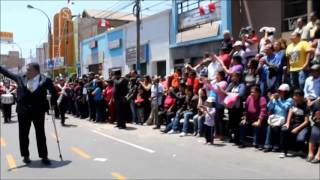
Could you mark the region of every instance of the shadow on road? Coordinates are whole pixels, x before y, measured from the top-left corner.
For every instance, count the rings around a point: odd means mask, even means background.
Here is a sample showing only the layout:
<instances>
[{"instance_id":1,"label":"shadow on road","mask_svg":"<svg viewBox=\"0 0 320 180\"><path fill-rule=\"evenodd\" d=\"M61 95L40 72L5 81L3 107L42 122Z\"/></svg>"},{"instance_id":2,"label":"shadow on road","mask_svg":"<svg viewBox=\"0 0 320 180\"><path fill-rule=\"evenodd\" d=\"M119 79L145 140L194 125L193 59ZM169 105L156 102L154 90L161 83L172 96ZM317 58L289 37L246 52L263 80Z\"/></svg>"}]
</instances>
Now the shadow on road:
<instances>
[{"instance_id":1,"label":"shadow on road","mask_svg":"<svg viewBox=\"0 0 320 180\"><path fill-rule=\"evenodd\" d=\"M44 168L53 169L58 168L69 165L72 161L67 160L61 161L51 160L51 165L46 165L42 164L41 160L36 160L38 161L32 161L30 164L26 165L26 164L18 166L14 168L8 169L8 171L11 171L16 169L25 168Z\"/></svg>"},{"instance_id":2,"label":"shadow on road","mask_svg":"<svg viewBox=\"0 0 320 180\"><path fill-rule=\"evenodd\" d=\"M132 127L128 127L128 126L123 130L133 131L131 130L136 130L138 128Z\"/></svg>"},{"instance_id":3,"label":"shadow on road","mask_svg":"<svg viewBox=\"0 0 320 180\"><path fill-rule=\"evenodd\" d=\"M77 125L71 124L64 124L63 127L71 128L72 127L79 127Z\"/></svg>"},{"instance_id":4,"label":"shadow on road","mask_svg":"<svg viewBox=\"0 0 320 180\"><path fill-rule=\"evenodd\" d=\"M212 145L218 147L222 147L226 146L226 144L220 143L215 143Z\"/></svg>"}]
</instances>

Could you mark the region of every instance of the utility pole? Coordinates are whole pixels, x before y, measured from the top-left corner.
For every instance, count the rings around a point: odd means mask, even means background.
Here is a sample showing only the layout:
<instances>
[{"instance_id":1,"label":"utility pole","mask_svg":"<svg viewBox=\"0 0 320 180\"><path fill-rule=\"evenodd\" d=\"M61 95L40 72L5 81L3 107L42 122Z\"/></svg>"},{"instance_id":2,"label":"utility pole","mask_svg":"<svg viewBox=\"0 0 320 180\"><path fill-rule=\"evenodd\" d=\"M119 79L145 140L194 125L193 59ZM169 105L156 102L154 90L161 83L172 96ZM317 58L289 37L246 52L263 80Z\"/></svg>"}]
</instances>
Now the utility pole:
<instances>
[{"instance_id":1,"label":"utility pole","mask_svg":"<svg viewBox=\"0 0 320 180\"><path fill-rule=\"evenodd\" d=\"M141 74L140 59L140 23L141 25L140 21L141 5L141 0L135 0L135 4L133 8L134 13L136 17L136 22L137 32L136 30L137 34L136 47L136 54L137 60L136 65L136 69L139 75Z\"/></svg>"}]
</instances>

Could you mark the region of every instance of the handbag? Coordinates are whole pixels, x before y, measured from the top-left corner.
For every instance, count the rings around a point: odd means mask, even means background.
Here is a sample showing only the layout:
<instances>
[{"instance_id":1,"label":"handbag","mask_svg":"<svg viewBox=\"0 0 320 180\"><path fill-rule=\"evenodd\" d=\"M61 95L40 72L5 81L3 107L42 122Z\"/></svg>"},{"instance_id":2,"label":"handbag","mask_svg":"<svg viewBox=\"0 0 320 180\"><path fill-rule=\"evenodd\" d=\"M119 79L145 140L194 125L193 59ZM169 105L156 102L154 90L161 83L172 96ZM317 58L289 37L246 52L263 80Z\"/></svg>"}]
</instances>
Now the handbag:
<instances>
[{"instance_id":1,"label":"handbag","mask_svg":"<svg viewBox=\"0 0 320 180\"><path fill-rule=\"evenodd\" d=\"M271 115L268 117L268 121L267 121L269 125L273 127L276 126L280 126L284 124L285 122L285 118L281 116L277 115L273 115L275 114Z\"/></svg>"},{"instance_id":2,"label":"handbag","mask_svg":"<svg viewBox=\"0 0 320 180\"><path fill-rule=\"evenodd\" d=\"M239 94L237 93L227 93L229 94L225 97L224 101L224 105L228 108L232 108L236 103L239 97Z\"/></svg>"}]
</instances>

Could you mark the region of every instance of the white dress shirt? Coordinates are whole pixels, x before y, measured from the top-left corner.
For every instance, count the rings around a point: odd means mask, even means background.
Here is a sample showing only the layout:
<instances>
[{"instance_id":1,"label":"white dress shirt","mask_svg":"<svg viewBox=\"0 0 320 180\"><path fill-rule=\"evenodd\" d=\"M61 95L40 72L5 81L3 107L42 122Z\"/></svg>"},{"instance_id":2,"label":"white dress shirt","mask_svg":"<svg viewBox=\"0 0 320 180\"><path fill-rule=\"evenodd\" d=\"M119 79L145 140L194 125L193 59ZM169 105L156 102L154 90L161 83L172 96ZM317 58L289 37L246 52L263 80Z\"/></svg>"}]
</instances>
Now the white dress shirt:
<instances>
[{"instance_id":1,"label":"white dress shirt","mask_svg":"<svg viewBox=\"0 0 320 180\"><path fill-rule=\"evenodd\" d=\"M33 79L29 79L27 82L27 88L28 88L30 92L34 92L38 87L40 82L39 83L40 75L39 73L38 75L36 75Z\"/></svg>"},{"instance_id":2,"label":"white dress shirt","mask_svg":"<svg viewBox=\"0 0 320 180\"><path fill-rule=\"evenodd\" d=\"M312 76L311 76L307 78L305 82L304 91L306 99L307 98L315 99L319 97L320 95L320 77L316 78L316 79Z\"/></svg>"},{"instance_id":3,"label":"white dress shirt","mask_svg":"<svg viewBox=\"0 0 320 180\"><path fill-rule=\"evenodd\" d=\"M215 81L215 77L218 71L222 70L222 66L221 65L218 61L213 61L215 62L211 62L208 66L208 79L212 81L212 80Z\"/></svg>"}]
</instances>

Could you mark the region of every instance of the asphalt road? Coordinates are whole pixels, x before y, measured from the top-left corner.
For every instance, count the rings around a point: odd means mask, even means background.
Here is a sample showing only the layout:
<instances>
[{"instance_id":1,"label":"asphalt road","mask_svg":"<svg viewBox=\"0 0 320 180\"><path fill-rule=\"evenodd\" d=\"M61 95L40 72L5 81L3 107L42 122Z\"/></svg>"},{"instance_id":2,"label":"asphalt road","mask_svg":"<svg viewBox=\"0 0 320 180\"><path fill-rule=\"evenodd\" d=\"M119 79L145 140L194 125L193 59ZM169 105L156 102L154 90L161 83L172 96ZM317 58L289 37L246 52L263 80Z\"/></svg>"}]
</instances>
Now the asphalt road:
<instances>
[{"instance_id":1,"label":"asphalt road","mask_svg":"<svg viewBox=\"0 0 320 180\"><path fill-rule=\"evenodd\" d=\"M56 121L62 150L63 161L60 161L53 125L49 115L46 121L46 132L49 157L52 161L52 166L43 166L38 156L33 126L30 132L30 151L32 163L28 166L24 165L20 156L18 140L18 123L3 124L3 119L1 119L1 179L272 179L319 179L319 172L320 166L308 163L299 157L293 157L282 159L278 158L279 153L264 153L253 148L240 149L228 143L217 141L215 146L204 145L204 139L191 136L183 137L176 135L164 135L150 127L128 124L128 130L119 130L111 124L96 124L70 116L66 121L69 127L61 127L59 120ZM12 119L16 122L16 116Z\"/></svg>"}]
</instances>

